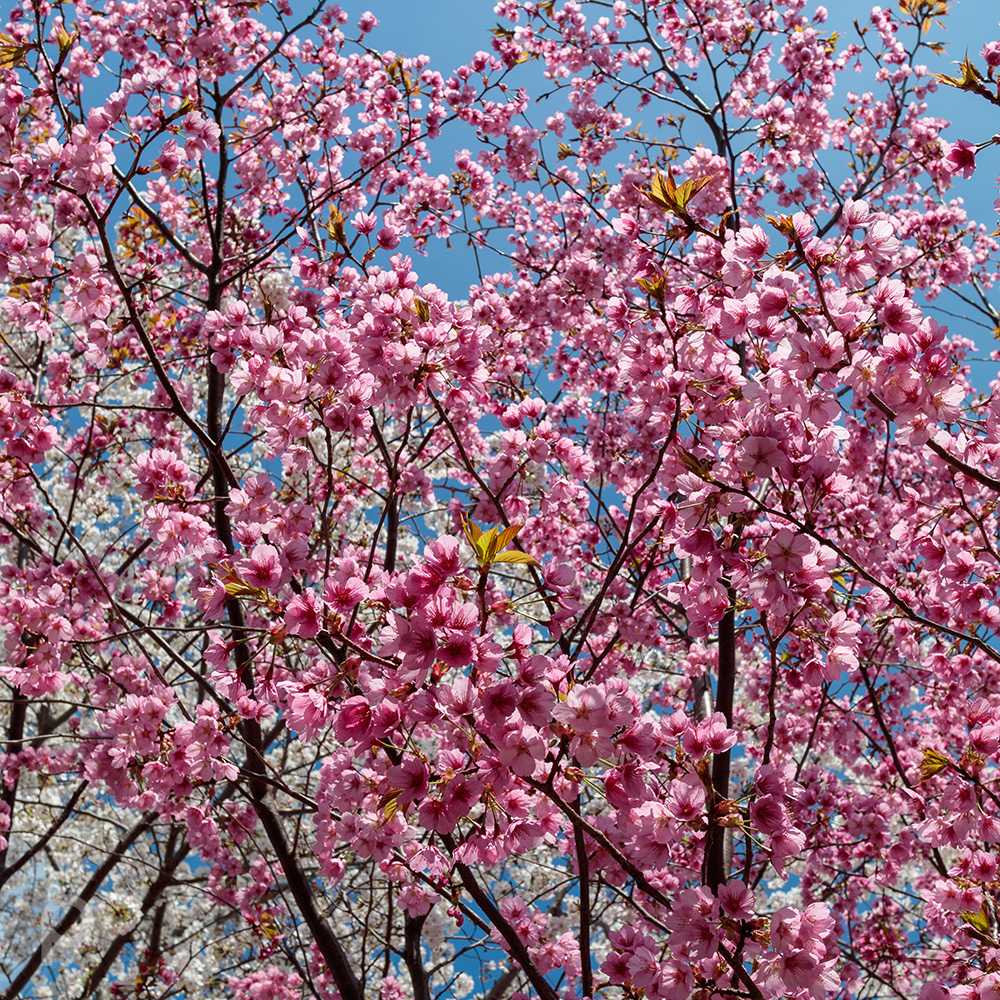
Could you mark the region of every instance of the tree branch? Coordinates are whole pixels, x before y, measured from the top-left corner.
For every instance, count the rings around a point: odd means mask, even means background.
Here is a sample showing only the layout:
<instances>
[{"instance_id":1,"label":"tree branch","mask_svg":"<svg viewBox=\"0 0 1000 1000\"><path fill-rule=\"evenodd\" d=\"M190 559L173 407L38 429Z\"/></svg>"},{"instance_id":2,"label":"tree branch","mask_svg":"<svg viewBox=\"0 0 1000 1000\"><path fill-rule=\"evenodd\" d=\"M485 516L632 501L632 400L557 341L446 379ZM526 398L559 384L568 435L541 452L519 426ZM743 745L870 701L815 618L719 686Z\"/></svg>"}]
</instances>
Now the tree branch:
<instances>
[{"instance_id":1,"label":"tree branch","mask_svg":"<svg viewBox=\"0 0 1000 1000\"><path fill-rule=\"evenodd\" d=\"M96 869L75 900L71 903L62 917L28 959L3 995L3 1000L15 1000L49 956L60 939L77 923L85 907L95 896L104 882L134 843L151 827L156 817L154 813L147 813L128 833L123 836L101 865Z\"/></svg>"}]
</instances>

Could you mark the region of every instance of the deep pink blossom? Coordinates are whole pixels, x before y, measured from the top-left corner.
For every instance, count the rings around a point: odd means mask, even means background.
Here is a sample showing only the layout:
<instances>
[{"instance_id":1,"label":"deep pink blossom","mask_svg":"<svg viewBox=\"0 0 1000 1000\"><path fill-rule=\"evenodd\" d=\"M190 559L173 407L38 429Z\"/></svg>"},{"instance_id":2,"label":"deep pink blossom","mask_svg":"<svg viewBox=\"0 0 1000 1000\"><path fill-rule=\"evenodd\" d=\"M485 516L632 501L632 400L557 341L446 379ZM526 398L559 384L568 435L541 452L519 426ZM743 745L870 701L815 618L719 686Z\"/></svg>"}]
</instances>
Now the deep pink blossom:
<instances>
[{"instance_id":1,"label":"deep pink blossom","mask_svg":"<svg viewBox=\"0 0 1000 1000\"><path fill-rule=\"evenodd\" d=\"M961 173L965 179L971 178L975 170L977 146L965 140L961 140L951 145L946 157L946 163L953 173Z\"/></svg>"},{"instance_id":2,"label":"deep pink blossom","mask_svg":"<svg viewBox=\"0 0 1000 1000\"><path fill-rule=\"evenodd\" d=\"M879 988L928 1000L995 996L999 844L1000 396L988 342L999 271L995 228L963 185L992 141L1000 44L978 38L948 88L917 61L952 14L915 3L876 6L854 32L841 13L792 0L497 2L498 26L449 62L392 49L378 10L132 0L127 4L13 4L0 39L0 674L4 686L0 768L0 914L38 907L43 889L65 927L49 939L4 935L13 991L106 994L277 1000L497 993L512 966L538 995L857 997ZM949 97L981 109L982 135L948 142ZM240 969L198 978L223 935Z\"/></svg>"},{"instance_id":3,"label":"deep pink blossom","mask_svg":"<svg viewBox=\"0 0 1000 1000\"><path fill-rule=\"evenodd\" d=\"M323 604L312 591L306 591L302 595L298 595L290 601L285 613L284 621L290 632L305 638L312 638L320 632L323 626Z\"/></svg>"}]
</instances>

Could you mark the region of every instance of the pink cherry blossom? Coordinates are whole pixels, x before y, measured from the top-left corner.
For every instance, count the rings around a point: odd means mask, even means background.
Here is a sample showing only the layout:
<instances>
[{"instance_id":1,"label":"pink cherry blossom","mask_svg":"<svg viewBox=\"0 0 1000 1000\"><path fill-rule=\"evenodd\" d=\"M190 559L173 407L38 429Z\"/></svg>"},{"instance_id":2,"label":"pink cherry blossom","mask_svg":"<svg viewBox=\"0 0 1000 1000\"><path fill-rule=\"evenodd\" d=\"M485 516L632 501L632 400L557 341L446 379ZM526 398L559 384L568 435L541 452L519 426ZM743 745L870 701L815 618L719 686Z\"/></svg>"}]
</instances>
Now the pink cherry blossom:
<instances>
[{"instance_id":1,"label":"pink cherry blossom","mask_svg":"<svg viewBox=\"0 0 1000 1000\"><path fill-rule=\"evenodd\" d=\"M936 75L925 57L953 16L943 5L883 4L857 20L794 0L498 2L479 40L445 64L394 41L385 12L229 2L12 6L0 42L0 681L0 906L7 995L366 999L504 994L573 1000L619 991L664 1000L714 993L738 998L995 995L1000 769L1000 399L987 342L998 288L998 240L968 179L993 142L999 43L978 38L960 67ZM959 101L982 111L982 134L958 142L948 129ZM23 933L29 910L46 933Z\"/></svg>"},{"instance_id":2,"label":"pink cherry blossom","mask_svg":"<svg viewBox=\"0 0 1000 1000\"><path fill-rule=\"evenodd\" d=\"M976 167L975 159L977 147L973 144L965 140L961 140L951 145L946 157L946 163L953 173L961 173L964 179L969 179L973 174Z\"/></svg>"},{"instance_id":3,"label":"pink cherry blossom","mask_svg":"<svg viewBox=\"0 0 1000 1000\"><path fill-rule=\"evenodd\" d=\"M290 632L305 638L312 638L320 632L323 626L322 618L323 610L322 602L318 599L312 591L306 591L301 595L297 596L290 601L286 609L284 620Z\"/></svg>"}]
</instances>

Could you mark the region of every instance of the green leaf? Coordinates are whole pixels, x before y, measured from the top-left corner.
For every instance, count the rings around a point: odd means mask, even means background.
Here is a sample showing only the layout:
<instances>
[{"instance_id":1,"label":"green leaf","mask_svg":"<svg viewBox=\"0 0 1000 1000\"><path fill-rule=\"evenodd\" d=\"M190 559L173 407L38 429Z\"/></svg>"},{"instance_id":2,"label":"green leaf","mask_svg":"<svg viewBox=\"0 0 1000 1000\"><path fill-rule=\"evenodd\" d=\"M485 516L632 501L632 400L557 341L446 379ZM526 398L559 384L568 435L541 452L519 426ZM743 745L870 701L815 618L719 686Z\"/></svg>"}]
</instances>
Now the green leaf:
<instances>
[{"instance_id":1,"label":"green leaf","mask_svg":"<svg viewBox=\"0 0 1000 1000\"><path fill-rule=\"evenodd\" d=\"M327 225L327 230L330 237L343 247L349 250L344 227L344 216L337 208L331 209L330 218Z\"/></svg>"},{"instance_id":2,"label":"green leaf","mask_svg":"<svg viewBox=\"0 0 1000 1000\"><path fill-rule=\"evenodd\" d=\"M676 189L675 183L669 174L665 176L657 171L651 183L651 187L646 193L649 198L660 207L666 210L672 210L674 203L674 196Z\"/></svg>"},{"instance_id":3,"label":"green leaf","mask_svg":"<svg viewBox=\"0 0 1000 1000\"><path fill-rule=\"evenodd\" d=\"M920 766L920 783L928 780L935 775L952 766L952 760L939 751L929 746L923 746L924 757Z\"/></svg>"},{"instance_id":4,"label":"green leaf","mask_svg":"<svg viewBox=\"0 0 1000 1000\"><path fill-rule=\"evenodd\" d=\"M637 279L638 284L655 300L659 302L663 302L665 291L665 286L663 276L657 276L654 280L650 280L642 278Z\"/></svg>"},{"instance_id":5,"label":"green leaf","mask_svg":"<svg viewBox=\"0 0 1000 1000\"><path fill-rule=\"evenodd\" d=\"M525 552L517 551L506 551L497 554L492 561L496 563L513 563L539 566L540 564L531 556Z\"/></svg>"},{"instance_id":6,"label":"green leaf","mask_svg":"<svg viewBox=\"0 0 1000 1000\"><path fill-rule=\"evenodd\" d=\"M23 44L15 38L5 32L0 31L0 69L13 69L23 64L29 51L33 46Z\"/></svg>"},{"instance_id":7,"label":"green leaf","mask_svg":"<svg viewBox=\"0 0 1000 1000\"><path fill-rule=\"evenodd\" d=\"M717 176L714 174L703 177L689 179L677 188L674 196L677 207L682 211L686 209L692 198L711 182Z\"/></svg>"},{"instance_id":8,"label":"green leaf","mask_svg":"<svg viewBox=\"0 0 1000 1000\"><path fill-rule=\"evenodd\" d=\"M500 551L506 548L517 536L520 531L523 527L523 523L517 523L506 528L498 535L496 549Z\"/></svg>"},{"instance_id":9,"label":"green leaf","mask_svg":"<svg viewBox=\"0 0 1000 1000\"><path fill-rule=\"evenodd\" d=\"M541 565L525 553L503 551L517 536L524 525L519 523L508 526L501 531L501 526L498 524L483 532L472 520L464 519L463 524L466 536L475 553L479 569L486 572L494 562L519 563Z\"/></svg>"},{"instance_id":10,"label":"green leaf","mask_svg":"<svg viewBox=\"0 0 1000 1000\"><path fill-rule=\"evenodd\" d=\"M392 789L382 797L379 806L383 813L383 819L379 826L383 826L389 823L393 818L398 810L399 805L398 799L401 789Z\"/></svg>"},{"instance_id":11,"label":"green leaf","mask_svg":"<svg viewBox=\"0 0 1000 1000\"><path fill-rule=\"evenodd\" d=\"M60 60L63 60L73 47L76 40L76 35L68 32L64 25L60 25L56 32L56 39L59 49L59 54Z\"/></svg>"},{"instance_id":12,"label":"green leaf","mask_svg":"<svg viewBox=\"0 0 1000 1000\"><path fill-rule=\"evenodd\" d=\"M990 918L985 903L978 912L966 911L959 912L961 919L973 928L983 934L987 934L990 929Z\"/></svg>"},{"instance_id":13,"label":"green leaf","mask_svg":"<svg viewBox=\"0 0 1000 1000\"><path fill-rule=\"evenodd\" d=\"M956 78L941 74L934 74L936 78L947 85L963 90L979 93L984 91L983 76L976 66L972 64L966 51L965 59L959 64L963 76Z\"/></svg>"},{"instance_id":14,"label":"green leaf","mask_svg":"<svg viewBox=\"0 0 1000 1000\"><path fill-rule=\"evenodd\" d=\"M499 525L496 525L481 535L477 543L477 554L481 555L483 564L487 565L491 562L497 550L497 540Z\"/></svg>"}]
</instances>

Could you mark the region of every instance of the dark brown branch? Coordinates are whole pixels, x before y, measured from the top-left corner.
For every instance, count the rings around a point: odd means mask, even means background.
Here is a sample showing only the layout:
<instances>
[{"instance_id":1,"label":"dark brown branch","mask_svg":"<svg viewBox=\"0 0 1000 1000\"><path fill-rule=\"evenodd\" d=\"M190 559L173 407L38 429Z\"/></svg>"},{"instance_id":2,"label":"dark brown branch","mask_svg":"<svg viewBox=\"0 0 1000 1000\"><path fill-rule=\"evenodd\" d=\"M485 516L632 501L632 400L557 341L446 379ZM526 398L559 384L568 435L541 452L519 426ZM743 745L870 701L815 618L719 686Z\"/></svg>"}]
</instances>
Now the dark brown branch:
<instances>
[{"instance_id":1,"label":"dark brown branch","mask_svg":"<svg viewBox=\"0 0 1000 1000\"><path fill-rule=\"evenodd\" d=\"M519 970L515 967L511 966L494 982L485 996L483 1000L501 1000L518 975Z\"/></svg>"},{"instance_id":2,"label":"dark brown branch","mask_svg":"<svg viewBox=\"0 0 1000 1000\"><path fill-rule=\"evenodd\" d=\"M132 940L134 932L130 930L126 933L117 935L102 956L100 962L91 970L83 990L80 994L78 1000L85 1000L97 991L124 947ZM188 854L190 847L185 844L170 856L166 865L149 887L144 896L140 907L143 917L155 906L165 890L171 885L177 868ZM157 910L158 923L154 919L153 941L158 940L163 917L163 909L162 904Z\"/></svg>"},{"instance_id":3,"label":"dark brown branch","mask_svg":"<svg viewBox=\"0 0 1000 1000\"><path fill-rule=\"evenodd\" d=\"M726 860L727 829L718 824L717 806L728 797L730 769L730 750L714 755L712 763L712 795L708 803L709 812L706 839L705 882L714 891L728 879L728 866ZM718 652L718 677L714 711L723 713L728 727L732 725L733 701L736 673L735 596L732 587L727 585L728 606L719 625Z\"/></svg>"},{"instance_id":4,"label":"dark brown branch","mask_svg":"<svg viewBox=\"0 0 1000 1000\"><path fill-rule=\"evenodd\" d=\"M414 1000L431 1000L431 994L429 976L422 959L421 942L421 931L427 915L413 917L407 914L404 925L404 944L402 952L403 961L406 965L412 983Z\"/></svg>"},{"instance_id":5,"label":"dark brown branch","mask_svg":"<svg viewBox=\"0 0 1000 1000\"><path fill-rule=\"evenodd\" d=\"M587 823L575 808L567 803L551 788L528 777L526 783L544 794L560 808L566 816L586 830L593 840L606 850L619 866L631 876L636 885L646 896L670 910L672 906L670 899L660 890L652 884L641 869L627 858L608 838L604 833ZM720 943L717 950L745 987L753 1000L764 1000L763 995L737 957ZM446 840L446 845L453 849L453 844Z\"/></svg>"},{"instance_id":6,"label":"dark brown branch","mask_svg":"<svg viewBox=\"0 0 1000 1000\"><path fill-rule=\"evenodd\" d=\"M0 871L0 888L35 856L44 850L53 837L69 818L81 796L88 786L88 782L82 782L75 790L55 821L46 831L44 835L19 857L17 861Z\"/></svg>"},{"instance_id":7,"label":"dark brown branch","mask_svg":"<svg viewBox=\"0 0 1000 1000\"><path fill-rule=\"evenodd\" d=\"M59 940L77 923L85 907L94 897L110 874L132 846L152 825L156 814L148 813L122 837L100 866L94 872L74 901L70 904L65 913L25 963L4 994L2 1000L16 1000L48 957Z\"/></svg>"},{"instance_id":8,"label":"dark brown branch","mask_svg":"<svg viewBox=\"0 0 1000 1000\"><path fill-rule=\"evenodd\" d=\"M930 438L925 445L955 471L959 471L971 479L995 491L1000 492L1000 480L990 476L946 451L943 447ZM876 394L871 392L870 397L875 405L889 421L896 422L896 413Z\"/></svg>"},{"instance_id":9,"label":"dark brown branch","mask_svg":"<svg viewBox=\"0 0 1000 1000\"><path fill-rule=\"evenodd\" d=\"M526 947L485 890L479 885L474 875L467 865L456 862L455 867L463 884L491 925L497 929L506 942L511 955L522 969L541 1000L558 1000L558 995L534 964ZM450 852L454 853L455 843L447 836L444 841Z\"/></svg>"},{"instance_id":10,"label":"dark brown branch","mask_svg":"<svg viewBox=\"0 0 1000 1000\"><path fill-rule=\"evenodd\" d=\"M6 754L9 759L20 750L24 734L24 727L28 700L19 687L15 687L11 705ZM5 780L0 794L0 801L6 808L6 813L9 819L9 826L4 845L0 850L0 873L4 873L11 834L13 830L14 814L18 783L16 778L8 784Z\"/></svg>"},{"instance_id":11,"label":"dark brown branch","mask_svg":"<svg viewBox=\"0 0 1000 1000\"><path fill-rule=\"evenodd\" d=\"M372 421L372 432L384 462L388 479L386 515L386 546L383 566L384 572L392 572L395 567L398 541L399 517L399 506L396 491L399 452L394 460L390 454L386 443L378 425L374 410L370 407L368 411Z\"/></svg>"},{"instance_id":12,"label":"dark brown branch","mask_svg":"<svg viewBox=\"0 0 1000 1000\"><path fill-rule=\"evenodd\" d=\"M264 744L260 723L255 719L245 719L239 728L247 749L245 766L251 801L300 913L344 1000L363 1000L364 989L354 972L346 953L318 908L312 887L287 840L281 820L272 806L264 756ZM235 550L230 519L226 509L234 480L223 452L224 432L222 418L225 384L224 376L209 357L206 361L207 397L207 432L201 431L200 436L212 442L207 450L211 466L214 494L214 524L216 536L231 555ZM223 131L219 155L220 163L216 189L216 213L213 230L212 259L206 271L208 284L207 309L218 309L222 300L222 223L226 208L225 193L226 170L229 162ZM226 602L238 675L249 693L254 693L255 681L243 609L239 598L232 596ZM216 115L222 114L221 102L217 102Z\"/></svg>"},{"instance_id":13,"label":"dark brown branch","mask_svg":"<svg viewBox=\"0 0 1000 1000\"><path fill-rule=\"evenodd\" d=\"M584 996L593 996L593 973L590 950L591 918L590 883L589 860L584 832L580 824L574 823L574 838L577 861L580 912L579 945L581 968L581 987ZM578 812L582 813L582 798L578 796L576 806Z\"/></svg>"},{"instance_id":14,"label":"dark brown branch","mask_svg":"<svg viewBox=\"0 0 1000 1000\"><path fill-rule=\"evenodd\" d=\"M346 953L327 922L319 912L311 886L298 861L291 852L280 819L266 800L254 800L254 807L287 881L289 889L303 919L310 931L314 941L333 977L337 988L343 1000L363 1000L364 990L353 970ZM554 995L548 1000L556 1000Z\"/></svg>"}]
</instances>

